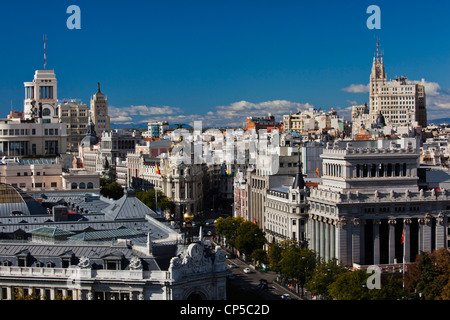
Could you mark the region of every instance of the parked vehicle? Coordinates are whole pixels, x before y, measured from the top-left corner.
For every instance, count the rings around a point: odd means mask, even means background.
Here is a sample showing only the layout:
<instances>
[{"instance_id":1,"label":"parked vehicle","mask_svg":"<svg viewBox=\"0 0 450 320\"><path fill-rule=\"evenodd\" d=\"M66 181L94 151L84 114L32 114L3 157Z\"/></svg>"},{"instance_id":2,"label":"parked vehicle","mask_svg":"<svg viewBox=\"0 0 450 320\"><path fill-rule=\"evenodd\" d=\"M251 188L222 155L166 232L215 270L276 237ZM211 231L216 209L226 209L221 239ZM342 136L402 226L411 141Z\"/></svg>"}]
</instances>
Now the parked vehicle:
<instances>
[{"instance_id":1,"label":"parked vehicle","mask_svg":"<svg viewBox=\"0 0 450 320\"><path fill-rule=\"evenodd\" d=\"M245 268L244 267L243 272L247 274L250 273L251 273L251 272L250 268Z\"/></svg>"}]
</instances>

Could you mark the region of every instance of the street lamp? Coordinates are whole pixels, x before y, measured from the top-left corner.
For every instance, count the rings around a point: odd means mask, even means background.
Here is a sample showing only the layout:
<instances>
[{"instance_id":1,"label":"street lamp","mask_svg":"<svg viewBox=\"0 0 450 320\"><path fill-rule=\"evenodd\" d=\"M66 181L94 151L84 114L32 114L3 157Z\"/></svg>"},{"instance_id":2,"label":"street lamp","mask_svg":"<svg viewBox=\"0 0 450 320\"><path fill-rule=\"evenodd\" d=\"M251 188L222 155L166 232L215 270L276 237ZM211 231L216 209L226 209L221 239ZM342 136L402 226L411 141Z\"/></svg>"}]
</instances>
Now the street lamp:
<instances>
[{"instance_id":1,"label":"street lamp","mask_svg":"<svg viewBox=\"0 0 450 320\"><path fill-rule=\"evenodd\" d=\"M193 215L190 213L186 212L183 216L184 221L183 225L185 226L185 245L186 243L186 239L189 244L191 241L191 232L192 222L194 219L194 215Z\"/></svg>"}]
</instances>

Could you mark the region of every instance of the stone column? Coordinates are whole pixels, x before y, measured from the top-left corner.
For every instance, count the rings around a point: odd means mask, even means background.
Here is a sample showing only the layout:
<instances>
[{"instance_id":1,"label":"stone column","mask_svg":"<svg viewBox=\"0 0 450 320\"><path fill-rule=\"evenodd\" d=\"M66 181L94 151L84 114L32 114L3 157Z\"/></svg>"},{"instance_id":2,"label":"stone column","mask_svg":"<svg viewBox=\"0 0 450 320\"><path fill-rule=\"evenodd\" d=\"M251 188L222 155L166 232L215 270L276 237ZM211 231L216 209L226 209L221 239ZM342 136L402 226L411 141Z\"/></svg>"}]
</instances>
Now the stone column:
<instances>
[{"instance_id":1,"label":"stone column","mask_svg":"<svg viewBox=\"0 0 450 320\"><path fill-rule=\"evenodd\" d=\"M447 224L446 221L446 217L442 214L444 213L439 213L438 217L436 219L436 241L435 239L436 245L436 250L443 248L445 248Z\"/></svg>"},{"instance_id":2,"label":"stone column","mask_svg":"<svg viewBox=\"0 0 450 320\"><path fill-rule=\"evenodd\" d=\"M327 262L330 258L330 226L328 222L328 220L327 218L324 222L325 226L324 226L325 231L324 235L325 241L325 259Z\"/></svg>"},{"instance_id":3,"label":"stone column","mask_svg":"<svg viewBox=\"0 0 450 320\"><path fill-rule=\"evenodd\" d=\"M309 243L309 247L311 250L315 250L315 233L314 235L315 227L315 223L314 216L311 215L308 220L310 228L309 226L308 231L308 238L310 239Z\"/></svg>"},{"instance_id":4,"label":"stone column","mask_svg":"<svg viewBox=\"0 0 450 320\"><path fill-rule=\"evenodd\" d=\"M355 218L353 219L352 232L352 263L362 264L361 263L361 245L360 247L361 241L361 226L360 222L361 222L359 218Z\"/></svg>"},{"instance_id":5,"label":"stone column","mask_svg":"<svg viewBox=\"0 0 450 320\"><path fill-rule=\"evenodd\" d=\"M421 222L420 226L422 230L421 229L422 239L422 251L426 252L430 252L431 250L431 238L432 234L431 229L431 216L427 213L424 218L418 220Z\"/></svg>"},{"instance_id":6,"label":"stone column","mask_svg":"<svg viewBox=\"0 0 450 320\"><path fill-rule=\"evenodd\" d=\"M394 218L388 220L389 228L389 264L393 264L394 263L395 255L395 231L396 219L392 219Z\"/></svg>"},{"instance_id":7,"label":"stone column","mask_svg":"<svg viewBox=\"0 0 450 320\"><path fill-rule=\"evenodd\" d=\"M320 256L323 257L325 256L325 237L324 235L325 231L323 219L321 217L320 224Z\"/></svg>"},{"instance_id":8,"label":"stone column","mask_svg":"<svg viewBox=\"0 0 450 320\"><path fill-rule=\"evenodd\" d=\"M332 220L330 227L331 232L330 233L330 257L331 259L336 258L336 235L335 231L336 227L335 220Z\"/></svg>"},{"instance_id":9,"label":"stone column","mask_svg":"<svg viewBox=\"0 0 450 320\"><path fill-rule=\"evenodd\" d=\"M314 231L315 243L315 247L314 249L318 254L320 250L320 225L319 218L316 214L315 219L315 227Z\"/></svg>"},{"instance_id":10,"label":"stone column","mask_svg":"<svg viewBox=\"0 0 450 320\"><path fill-rule=\"evenodd\" d=\"M374 219L373 222L373 226L374 242L373 247L374 245L374 263L375 265L380 264L380 238L379 227L381 222L382 221L378 219Z\"/></svg>"},{"instance_id":11,"label":"stone column","mask_svg":"<svg viewBox=\"0 0 450 320\"><path fill-rule=\"evenodd\" d=\"M406 218L403 220L404 226L404 247L405 251L404 254L405 260L406 262L410 262L411 258L410 249L410 226L412 222L412 220L408 218Z\"/></svg>"},{"instance_id":12,"label":"stone column","mask_svg":"<svg viewBox=\"0 0 450 320\"><path fill-rule=\"evenodd\" d=\"M345 265L350 266L351 262L347 254L347 241L348 237L347 232L348 234L348 228L346 219L343 217L337 222L336 233L336 239L337 243L336 247L337 251L337 257L340 262Z\"/></svg>"}]
</instances>

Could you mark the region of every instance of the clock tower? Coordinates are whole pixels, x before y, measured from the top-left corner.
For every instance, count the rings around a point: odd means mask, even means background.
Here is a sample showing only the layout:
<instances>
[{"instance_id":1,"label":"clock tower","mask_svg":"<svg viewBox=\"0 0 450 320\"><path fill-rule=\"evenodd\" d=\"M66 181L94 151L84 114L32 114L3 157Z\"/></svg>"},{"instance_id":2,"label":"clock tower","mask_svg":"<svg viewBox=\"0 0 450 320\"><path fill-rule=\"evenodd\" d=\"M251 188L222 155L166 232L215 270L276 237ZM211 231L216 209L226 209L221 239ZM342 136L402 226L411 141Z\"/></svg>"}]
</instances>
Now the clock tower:
<instances>
[{"instance_id":1,"label":"clock tower","mask_svg":"<svg viewBox=\"0 0 450 320\"><path fill-rule=\"evenodd\" d=\"M110 117L108 114L108 104L107 97L101 92L100 87L100 83L98 83L98 89L96 93L92 97L90 101L90 113L91 119L95 126L95 130L99 136L106 131L110 131Z\"/></svg>"},{"instance_id":2,"label":"clock tower","mask_svg":"<svg viewBox=\"0 0 450 320\"><path fill-rule=\"evenodd\" d=\"M377 48L376 57L373 58L373 63L370 77L369 90L369 106L370 114L369 119L370 123L375 123L378 115L380 111L380 102L378 98L379 88L386 84L386 75L382 56L379 52L379 43L377 39Z\"/></svg>"}]
</instances>

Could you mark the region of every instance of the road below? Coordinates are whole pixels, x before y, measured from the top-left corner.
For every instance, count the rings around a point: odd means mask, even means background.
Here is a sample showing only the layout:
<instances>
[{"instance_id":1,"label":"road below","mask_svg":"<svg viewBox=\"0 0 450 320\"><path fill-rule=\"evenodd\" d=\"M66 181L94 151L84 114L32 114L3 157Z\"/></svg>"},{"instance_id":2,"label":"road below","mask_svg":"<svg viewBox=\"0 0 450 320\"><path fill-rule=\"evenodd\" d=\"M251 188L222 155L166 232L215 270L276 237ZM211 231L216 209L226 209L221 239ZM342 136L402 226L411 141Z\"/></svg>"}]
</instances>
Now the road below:
<instances>
[{"instance_id":1,"label":"road below","mask_svg":"<svg viewBox=\"0 0 450 320\"><path fill-rule=\"evenodd\" d=\"M282 295L288 293L292 300L299 300L300 298L287 289L275 283L276 275L274 272L265 272L252 269L248 264L237 258L233 259L227 259L227 266L232 263L235 267L228 268L233 276L229 280L232 285L237 287L241 290L251 292L256 292L262 297L267 300L282 300ZM259 286L261 278L262 279L266 280L268 285L267 289L261 289ZM252 271L249 273L244 273L244 268L248 268Z\"/></svg>"}]
</instances>

